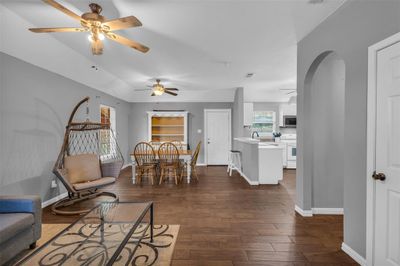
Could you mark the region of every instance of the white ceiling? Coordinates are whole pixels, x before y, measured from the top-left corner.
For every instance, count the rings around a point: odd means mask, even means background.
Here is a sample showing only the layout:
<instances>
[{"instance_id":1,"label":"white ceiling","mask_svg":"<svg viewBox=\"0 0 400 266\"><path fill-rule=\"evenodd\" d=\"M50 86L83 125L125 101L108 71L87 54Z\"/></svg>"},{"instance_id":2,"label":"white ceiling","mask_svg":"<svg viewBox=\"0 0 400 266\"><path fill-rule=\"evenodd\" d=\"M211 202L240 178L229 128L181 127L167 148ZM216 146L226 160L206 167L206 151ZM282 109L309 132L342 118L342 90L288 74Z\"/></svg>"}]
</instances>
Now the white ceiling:
<instances>
[{"instance_id":1,"label":"white ceiling","mask_svg":"<svg viewBox=\"0 0 400 266\"><path fill-rule=\"evenodd\" d=\"M109 19L132 15L136 16L143 23L143 27L124 30L119 33L138 41L150 47L150 51L145 54L110 41L105 42L104 54L100 56L91 55L86 33L70 33L36 34L27 31L27 27L79 26L77 22L39 0L3 0L2 21L10 26L8 30L3 27L1 32L3 41L0 49L22 59L128 101L134 102L147 101L232 101L235 88L245 87L245 101L286 101L290 98L282 88L296 88L296 43L300 40L347 0L326 0L321 4L309 4L307 0L218 0L214 1L200 0L183 0L179 1L153 0L92 0L103 6L103 15ZM153 82L155 78L161 78L167 86L180 88L179 97L168 96L150 97L148 92L138 92L134 89L143 89ZM60 0L59 2L79 14L88 11L89 0ZM26 47L20 44L22 39L24 44L31 44L27 53ZM250 72L255 74L251 79L244 76ZM92 70L91 65L96 65L99 71Z\"/></svg>"}]
</instances>

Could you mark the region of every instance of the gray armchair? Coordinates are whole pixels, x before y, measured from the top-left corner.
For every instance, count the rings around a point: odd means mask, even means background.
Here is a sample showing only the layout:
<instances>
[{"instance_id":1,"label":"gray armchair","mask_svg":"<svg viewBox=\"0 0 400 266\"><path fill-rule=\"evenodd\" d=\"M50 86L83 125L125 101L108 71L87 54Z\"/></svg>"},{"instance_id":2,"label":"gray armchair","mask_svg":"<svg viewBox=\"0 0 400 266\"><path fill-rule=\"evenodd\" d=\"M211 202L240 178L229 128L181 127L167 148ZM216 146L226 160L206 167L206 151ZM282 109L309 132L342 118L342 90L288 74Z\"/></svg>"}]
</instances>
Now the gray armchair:
<instances>
[{"instance_id":1,"label":"gray armchair","mask_svg":"<svg viewBox=\"0 0 400 266\"><path fill-rule=\"evenodd\" d=\"M0 264L5 263L23 250L29 248L33 249L36 245L36 241L41 237L41 221L42 217L41 200L39 196L4 196L0 196Z\"/></svg>"}]
</instances>

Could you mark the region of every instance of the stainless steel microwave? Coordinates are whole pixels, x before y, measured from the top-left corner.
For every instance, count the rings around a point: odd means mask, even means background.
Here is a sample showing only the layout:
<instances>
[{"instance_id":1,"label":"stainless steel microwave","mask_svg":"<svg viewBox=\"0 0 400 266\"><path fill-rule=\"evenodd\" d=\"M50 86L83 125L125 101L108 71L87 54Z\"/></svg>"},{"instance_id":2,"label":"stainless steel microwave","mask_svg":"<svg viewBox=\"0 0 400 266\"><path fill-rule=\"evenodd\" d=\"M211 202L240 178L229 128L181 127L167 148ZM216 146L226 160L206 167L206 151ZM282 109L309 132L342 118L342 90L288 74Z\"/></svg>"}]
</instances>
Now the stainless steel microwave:
<instances>
[{"instance_id":1,"label":"stainless steel microwave","mask_svg":"<svg viewBox=\"0 0 400 266\"><path fill-rule=\"evenodd\" d=\"M288 116L283 116L283 126L289 128L296 128L297 124L297 120L296 116L290 115L286 115Z\"/></svg>"}]
</instances>

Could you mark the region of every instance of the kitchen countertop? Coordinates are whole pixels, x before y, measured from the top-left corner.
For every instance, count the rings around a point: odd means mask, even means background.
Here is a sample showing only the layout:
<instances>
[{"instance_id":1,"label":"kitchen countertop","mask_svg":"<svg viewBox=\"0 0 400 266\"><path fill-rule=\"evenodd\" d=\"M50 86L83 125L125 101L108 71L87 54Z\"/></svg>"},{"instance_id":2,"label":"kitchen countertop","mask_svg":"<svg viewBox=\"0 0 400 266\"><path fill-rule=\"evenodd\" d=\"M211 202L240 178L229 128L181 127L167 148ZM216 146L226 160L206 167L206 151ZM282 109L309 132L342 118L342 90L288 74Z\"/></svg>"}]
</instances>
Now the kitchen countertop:
<instances>
[{"instance_id":1,"label":"kitchen countertop","mask_svg":"<svg viewBox=\"0 0 400 266\"><path fill-rule=\"evenodd\" d=\"M269 149L282 149L282 147L278 143L270 141L260 141L259 139L255 139L244 137L240 137L242 138L234 138L234 140L244 143L245 143L253 145L257 145L260 147L258 148Z\"/></svg>"}]
</instances>

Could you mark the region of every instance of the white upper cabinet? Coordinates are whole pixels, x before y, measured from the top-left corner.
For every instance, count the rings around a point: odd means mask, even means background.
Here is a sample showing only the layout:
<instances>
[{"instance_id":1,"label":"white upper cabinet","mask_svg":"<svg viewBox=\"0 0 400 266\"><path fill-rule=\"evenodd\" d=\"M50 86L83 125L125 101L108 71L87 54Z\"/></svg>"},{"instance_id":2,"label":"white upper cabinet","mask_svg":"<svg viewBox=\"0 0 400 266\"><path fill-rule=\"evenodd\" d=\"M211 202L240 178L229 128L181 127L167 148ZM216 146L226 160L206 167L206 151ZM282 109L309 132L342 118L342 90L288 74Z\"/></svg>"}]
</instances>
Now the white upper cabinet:
<instances>
[{"instance_id":1,"label":"white upper cabinet","mask_svg":"<svg viewBox=\"0 0 400 266\"><path fill-rule=\"evenodd\" d=\"M297 105L295 104L282 103L279 107L279 125L281 128L284 124L284 120L283 117L289 115L296 115L297 113Z\"/></svg>"},{"instance_id":2,"label":"white upper cabinet","mask_svg":"<svg viewBox=\"0 0 400 266\"><path fill-rule=\"evenodd\" d=\"M254 106L253 108L253 103L246 102L244 103L243 112L244 110L243 119L243 126L251 126L253 123L253 112Z\"/></svg>"}]
</instances>

